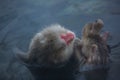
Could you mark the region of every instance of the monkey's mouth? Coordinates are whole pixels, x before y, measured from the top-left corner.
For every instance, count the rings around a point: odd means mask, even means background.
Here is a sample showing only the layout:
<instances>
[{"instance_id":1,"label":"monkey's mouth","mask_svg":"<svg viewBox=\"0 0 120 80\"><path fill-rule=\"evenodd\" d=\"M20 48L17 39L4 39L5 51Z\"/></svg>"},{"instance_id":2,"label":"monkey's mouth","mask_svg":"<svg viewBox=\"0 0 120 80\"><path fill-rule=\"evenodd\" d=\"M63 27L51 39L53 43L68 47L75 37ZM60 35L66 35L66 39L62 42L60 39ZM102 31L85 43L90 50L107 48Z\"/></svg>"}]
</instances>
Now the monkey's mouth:
<instances>
[{"instance_id":1,"label":"monkey's mouth","mask_svg":"<svg viewBox=\"0 0 120 80\"><path fill-rule=\"evenodd\" d=\"M62 38L64 40L67 45L68 45L73 41L75 37L74 33L70 32L69 32L65 34L61 34L60 38L61 36L61 40Z\"/></svg>"}]
</instances>

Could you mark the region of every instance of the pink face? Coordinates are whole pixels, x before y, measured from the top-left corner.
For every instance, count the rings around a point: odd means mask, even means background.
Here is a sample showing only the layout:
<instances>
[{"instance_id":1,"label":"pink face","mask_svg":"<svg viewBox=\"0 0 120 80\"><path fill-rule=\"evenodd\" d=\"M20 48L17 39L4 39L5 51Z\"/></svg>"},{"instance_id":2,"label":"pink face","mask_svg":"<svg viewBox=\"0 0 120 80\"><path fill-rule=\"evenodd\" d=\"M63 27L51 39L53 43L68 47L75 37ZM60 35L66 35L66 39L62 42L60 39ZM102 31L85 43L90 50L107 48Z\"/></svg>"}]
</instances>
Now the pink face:
<instances>
[{"instance_id":1,"label":"pink face","mask_svg":"<svg viewBox=\"0 0 120 80\"><path fill-rule=\"evenodd\" d=\"M66 43L68 46L71 42L71 40L72 42L75 37L74 33L70 32L69 32L65 34L61 34L60 36L62 40L63 39Z\"/></svg>"}]
</instances>

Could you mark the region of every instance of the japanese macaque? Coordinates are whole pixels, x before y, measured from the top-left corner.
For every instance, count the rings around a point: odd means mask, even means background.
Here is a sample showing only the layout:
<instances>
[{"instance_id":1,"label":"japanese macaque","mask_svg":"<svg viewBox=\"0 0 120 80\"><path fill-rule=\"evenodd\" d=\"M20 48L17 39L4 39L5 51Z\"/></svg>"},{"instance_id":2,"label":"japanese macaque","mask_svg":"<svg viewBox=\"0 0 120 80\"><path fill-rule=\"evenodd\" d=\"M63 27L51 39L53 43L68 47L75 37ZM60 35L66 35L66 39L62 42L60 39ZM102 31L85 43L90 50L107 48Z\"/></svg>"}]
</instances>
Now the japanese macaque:
<instances>
[{"instance_id":1,"label":"japanese macaque","mask_svg":"<svg viewBox=\"0 0 120 80\"><path fill-rule=\"evenodd\" d=\"M102 36L100 33L100 32L103 27L103 25L104 25L102 20L100 19L96 20L95 22L87 23L83 28L82 36L81 41L82 45L81 54L85 55L84 56L85 62L84 61L84 66L80 69L85 78L85 80L106 80L107 75L109 67L109 61L110 63L109 56L109 48L107 44L107 40L109 36L109 32L105 32Z\"/></svg>"},{"instance_id":2,"label":"japanese macaque","mask_svg":"<svg viewBox=\"0 0 120 80\"><path fill-rule=\"evenodd\" d=\"M17 56L20 60L24 62L31 71L34 76L38 76L34 78L37 80L42 77L42 80L44 80L43 78L44 76L45 80L49 80L49 77L56 80L61 79L59 80L64 79L70 78L68 80L72 79L73 80L70 75L67 78L67 74L69 74L78 66L79 60L79 55L76 55L75 51L74 50L74 42L76 47L78 45L80 44L80 40L76 38L75 33L71 31L62 27L59 25L53 25L44 29L40 32L35 35L32 40L30 44L29 49L27 53L24 53L20 51L16 52L18 53ZM40 73L42 76L40 78ZM56 77L58 78L55 78Z\"/></svg>"},{"instance_id":3,"label":"japanese macaque","mask_svg":"<svg viewBox=\"0 0 120 80\"><path fill-rule=\"evenodd\" d=\"M109 35L108 31L107 33L106 31L101 37L100 32L103 27L103 25L104 25L102 20L100 19L99 19L95 22L89 23L84 26L82 34L82 41L81 39L83 47L82 48L82 53L85 55L86 59L86 63L89 64L96 64L94 65L99 64L105 64L109 62L109 51L107 43L107 39Z\"/></svg>"},{"instance_id":4,"label":"japanese macaque","mask_svg":"<svg viewBox=\"0 0 120 80\"><path fill-rule=\"evenodd\" d=\"M102 29L103 25L103 24L102 20L98 20L95 22L84 25L83 31L82 40L78 39L75 35L75 33L69 30L64 28L57 24L55 25L51 25L51 26L44 29L40 32L35 35L30 43L30 45L27 53L21 52L22 51L17 51L17 56L28 68L32 73L36 80L73 80L75 79L73 74L75 70L76 71L79 70L80 67L85 64L94 64L92 65L101 64L105 64L109 62L109 58L107 45L106 41L108 36L108 33L106 33L102 36L100 36L100 30Z\"/></svg>"},{"instance_id":5,"label":"japanese macaque","mask_svg":"<svg viewBox=\"0 0 120 80\"><path fill-rule=\"evenodd\" d=\"M35 64L40 65L46 67L55 67L59 66L58 67L65 63L65 62L69 60L69 59L73 53L73 44L75 40L75 34L71 31L64 28L59 25L53 25L50 27L46 28L42 31L36 34L32 40L29 47L28 53L25 55L18 54L18 55L23 61L28 63L31 64Z\"/></svg>"}]
</instances>

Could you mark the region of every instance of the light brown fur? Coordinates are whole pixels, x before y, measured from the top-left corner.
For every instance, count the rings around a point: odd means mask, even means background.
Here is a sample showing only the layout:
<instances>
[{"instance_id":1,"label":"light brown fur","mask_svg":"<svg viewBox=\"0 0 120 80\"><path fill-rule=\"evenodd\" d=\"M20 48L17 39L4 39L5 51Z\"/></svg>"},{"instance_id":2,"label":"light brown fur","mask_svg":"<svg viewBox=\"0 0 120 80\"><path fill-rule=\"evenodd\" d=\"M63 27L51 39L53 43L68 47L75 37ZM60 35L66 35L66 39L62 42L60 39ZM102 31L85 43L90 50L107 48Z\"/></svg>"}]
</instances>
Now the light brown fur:
<instances>
[{"instance_id":1,"label":"light brown fur","mask_svg":"<svg viewBox=\"0 0 120 80\"><path fill-rule=\"evenodd\" d=\"M30 44L29 49L26 55L20 54L17 55L25 62L29 64L33 64L42 65L46 67L62 66L63 65L66 63L67 63L74 53L74 44L76 37L71 42L69 45L66 45L64 41L60 39L60 35L63 34L65 34L69 32L73 33L75 37L75 34L71 31L60 26L61 25L55 24L57 25L52 25L44 29L40 32L35 35L32 40Z\"/></svg>"},{"instance_id":2,"label":"light brown fur","mask_svg":"<svg viewBox=\"0 0 120 80\"><path fill-rule=\"evenodd\" d=\"M82 48L82 52L86 57L86 64L105 64L109 62L109 54L106 41L103 40L103 37L100 36L100 32L103 26L103 21L99 19L95 22L89 23L84 26L83 30L82 34L83 32L82 39L82 43L83 47Z\"/></svg>"}]
</instances>

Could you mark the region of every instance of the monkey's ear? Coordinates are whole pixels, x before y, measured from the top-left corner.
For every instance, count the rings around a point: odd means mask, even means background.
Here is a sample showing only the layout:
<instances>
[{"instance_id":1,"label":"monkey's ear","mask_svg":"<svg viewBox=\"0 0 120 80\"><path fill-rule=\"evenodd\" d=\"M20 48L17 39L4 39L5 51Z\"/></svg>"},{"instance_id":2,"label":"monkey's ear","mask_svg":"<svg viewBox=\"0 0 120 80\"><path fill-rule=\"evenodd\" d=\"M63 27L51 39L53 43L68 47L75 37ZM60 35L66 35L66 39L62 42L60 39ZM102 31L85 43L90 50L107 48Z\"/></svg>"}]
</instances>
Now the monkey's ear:
<instances>
[{"instance_id":1,"label":"monkey's ear","mask_svg":"<svg viewBox=\"0 0 120 80\"><path fill-rule=\"evenodd\" d=\"M93 44L91 48L92 53L96 53L98 49L98 46L95 44Z\"/></svg>"},{"instance_id":2,"label":"monkey's ear","mask_svg":"<svg viewBox=\"0 0 120 80\"><path fill-rule=\"evenodd\" d=\"M28 54L27 54L23 52L17 48L14 48L13 51L15 53L15 57L23 63L28 63Z\"/></svg>"}]
</instances>

